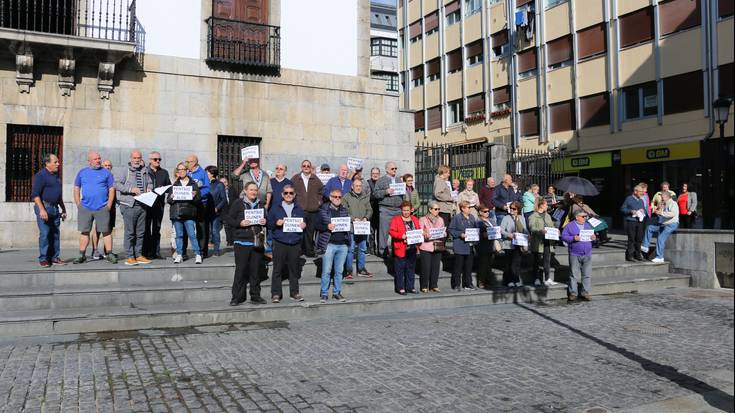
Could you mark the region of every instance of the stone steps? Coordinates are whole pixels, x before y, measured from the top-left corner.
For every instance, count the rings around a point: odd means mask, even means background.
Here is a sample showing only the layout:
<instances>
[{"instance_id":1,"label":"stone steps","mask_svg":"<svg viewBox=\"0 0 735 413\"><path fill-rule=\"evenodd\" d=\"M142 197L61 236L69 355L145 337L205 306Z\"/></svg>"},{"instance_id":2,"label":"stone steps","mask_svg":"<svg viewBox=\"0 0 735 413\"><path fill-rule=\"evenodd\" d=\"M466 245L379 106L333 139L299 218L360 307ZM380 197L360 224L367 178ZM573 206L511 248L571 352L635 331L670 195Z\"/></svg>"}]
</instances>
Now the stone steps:
<instances>
[{"instance_id":1,"label":"stone steps","mask_svg":"<svg viewBox=\"0 0 735 413\"><path fill-rule=\"evenodd\" d=\"M564 285L536 289L532 287L514 290L504 289L454 293L445 289L441 292L406 296L384 291L359 291L358 286L369 282L346 285L343 293L349 298L347 303L337 303L332 300L325 304L320 304L315 296L309 296L305 302L298 303L287 300L280 304L270 304L258 306L247 303L237 307L227 306L229 300L204 301L188 303L162 303L146 305L108 305L73 308L3 311L0 315L0 337L17 336L29 336L179 327L215 324L257 322L283 320L298 320L366 314L382 314L495 304L548 301L566 299L566 290ZM593 283L593 294L597 296L623 293L652 291L668 288L680 288L689 286L689 277L671 274L657 275L635 275L615 276ZM225 285L212 289L213 292L226 290ZM153 291L153 297L161 291Z\"/></svg>"}]
</instances>

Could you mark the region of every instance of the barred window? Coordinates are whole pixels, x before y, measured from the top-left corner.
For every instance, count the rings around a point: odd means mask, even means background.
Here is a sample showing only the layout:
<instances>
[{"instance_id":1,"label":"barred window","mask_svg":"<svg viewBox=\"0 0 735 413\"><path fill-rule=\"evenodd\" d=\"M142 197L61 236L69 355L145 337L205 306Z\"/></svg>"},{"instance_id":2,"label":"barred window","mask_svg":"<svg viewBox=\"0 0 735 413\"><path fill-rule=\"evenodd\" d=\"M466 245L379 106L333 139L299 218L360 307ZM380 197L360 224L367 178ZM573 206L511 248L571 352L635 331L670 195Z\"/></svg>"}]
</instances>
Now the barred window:
<instances>
[{"instance_id":1,"label":"barred window","mask_svg":"<svg viewBox=\"0 0 735 413\"><path fill-rule=\"evenodd\" d=\"M48 153L56 154L63 166L63 155L63 128L28 125L16 125L8 124L7 128L6 165L6 202L31 202L31 192L33 175L45 166L43 162L43 156ZM60 166L59 177L63 174Z\"/></svg>"}]
</instances>

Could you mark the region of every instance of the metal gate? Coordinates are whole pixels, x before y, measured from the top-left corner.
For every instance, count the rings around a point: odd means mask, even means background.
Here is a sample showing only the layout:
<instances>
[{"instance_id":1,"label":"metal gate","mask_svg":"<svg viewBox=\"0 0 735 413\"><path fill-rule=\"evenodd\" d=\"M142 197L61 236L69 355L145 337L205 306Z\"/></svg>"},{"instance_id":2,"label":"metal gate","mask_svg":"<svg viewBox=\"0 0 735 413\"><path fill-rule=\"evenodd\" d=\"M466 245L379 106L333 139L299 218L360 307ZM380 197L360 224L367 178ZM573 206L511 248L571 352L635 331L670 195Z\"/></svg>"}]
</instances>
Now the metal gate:
<instances>
[{"instance_id":1,"label":"metal gate","mask_svg":"<svg viewBox=\"0 0 735 413\"><path fill-rule=\"evenodd\" d=\"M240 166L242 162L241 153L241 148L256 145L260 145L261 138L255 137L251 137L224 135L218 135L217 158L217 165L221 175L229 178L231 185L236 189L239 194L242 190L242 184L241 180L231 178L230 176L233 170Z\"/></svg>"},{"instance_id":2,"label":"metal gate","mask_svg":"<svg viewBox=\"0 0 735 413\"><path fill-rule=\"evenodd\" d=\"M546 151L517 148L514 150L508 149L507 172L511 174L521 190L523 191L527 185L535 184L539 185L541 194L545 193L548 186L564 176L564 157L563 152L559 151L550 152Z\"/></svg>"},{"instance_id":3,"label":"metal gate","mask_svg":"<svg viewBox=\"0 0 735 413\"><path fill-rule=\"evenodd\" d=\"M44 155L51 153L56 155L63 166L63 128L29 125L15 125L9 124L7 128L6 163L6 202L31 202L32 179L34 174L44 167L43 160ZM62 177L62 166L59 170L59 176Z\"/></svg>"}]
</instances>

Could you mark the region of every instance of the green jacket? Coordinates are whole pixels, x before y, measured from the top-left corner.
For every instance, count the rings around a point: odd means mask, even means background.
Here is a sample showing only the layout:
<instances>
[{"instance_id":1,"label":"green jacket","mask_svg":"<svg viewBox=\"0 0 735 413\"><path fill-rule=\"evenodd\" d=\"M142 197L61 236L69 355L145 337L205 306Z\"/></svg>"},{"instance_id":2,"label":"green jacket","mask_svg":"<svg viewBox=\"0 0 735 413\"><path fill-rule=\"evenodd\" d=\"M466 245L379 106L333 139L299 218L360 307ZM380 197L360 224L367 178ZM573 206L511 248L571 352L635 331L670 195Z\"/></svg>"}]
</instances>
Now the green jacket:
<instances>
[{"instance_id":1,"label":"green jacket","mask_svg":"<svg viewBox=\"0 0 735 413\"><path fill-rule=\"evenodd\" d=\"M359 196L352 191L351 191L343 197L342 204L347 210L351 219L370 219L373 213L370 201L370 195L364 191Z\"/></svg>"},{"instance_id":2,"label":"green jacket","mask_svg":"<svg viewBox=\"0 0 735 413\"><path fill-rule=\"evenodd\" d=\"M543 252L545 236L543 231L545 227L555 227L555 226L551 217L548 213L533 212L528 218L528 227L530 235L530 246L529 251L532 252L542 253Z\"/></svg>"}]
</instances>

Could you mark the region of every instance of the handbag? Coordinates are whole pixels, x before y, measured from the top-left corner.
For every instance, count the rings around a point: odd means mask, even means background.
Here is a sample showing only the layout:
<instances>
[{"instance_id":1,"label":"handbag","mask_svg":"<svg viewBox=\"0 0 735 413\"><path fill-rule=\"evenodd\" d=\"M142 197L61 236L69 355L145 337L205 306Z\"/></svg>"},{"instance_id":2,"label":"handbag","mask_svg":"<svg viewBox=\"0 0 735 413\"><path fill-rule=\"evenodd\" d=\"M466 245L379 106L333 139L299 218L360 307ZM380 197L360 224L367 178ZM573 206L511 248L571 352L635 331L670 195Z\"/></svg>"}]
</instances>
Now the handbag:
<instances>
[{"instance_id":1,"label":"handbag","mask_svg":"<svg viewBox=\"0 0 735 413\"><path fill-rule=\"evenodd\" d=\"M444 240L435 240L433 241L434 251L437 252L442 252L446 251L446 244Z\"/></svg>"},{"instance_id":2,"label":"handbag","mask_svg":"<svg viewBox=\"0 0 735 413\"><path fill-rule=\"evenodd\" d=\"M502 251L503 250L502 245L498 240L493 240L492 248L495 253L498 253Z\"/></svg>"},{"instance_id":3,"label":"handbag","mask_svg":"<svg viewBox=\"0 0 735 413\"><path fill-rule=\"evenodd\" d=\"M524 227L521 225L519 225L519 217L516 217L515 220L515 228L516 232L522 232L518 229ZM529 247L527 246L520 246L519 248L522 253L525 254L529 252Z\"/></svg>"},{"instance_id":4,"label":"handbag","mask_svg":"<svg viewBox=\"0 0 735 413\"><path fill-rule=\"evenodd\" d=\"M254 228L251 227L251 231L253 232L253 249L256 251L260 252L264 252L265 250L265 230L263 229L260 230L262 231L256 232Z\"/></svg>"}]
</instances>

